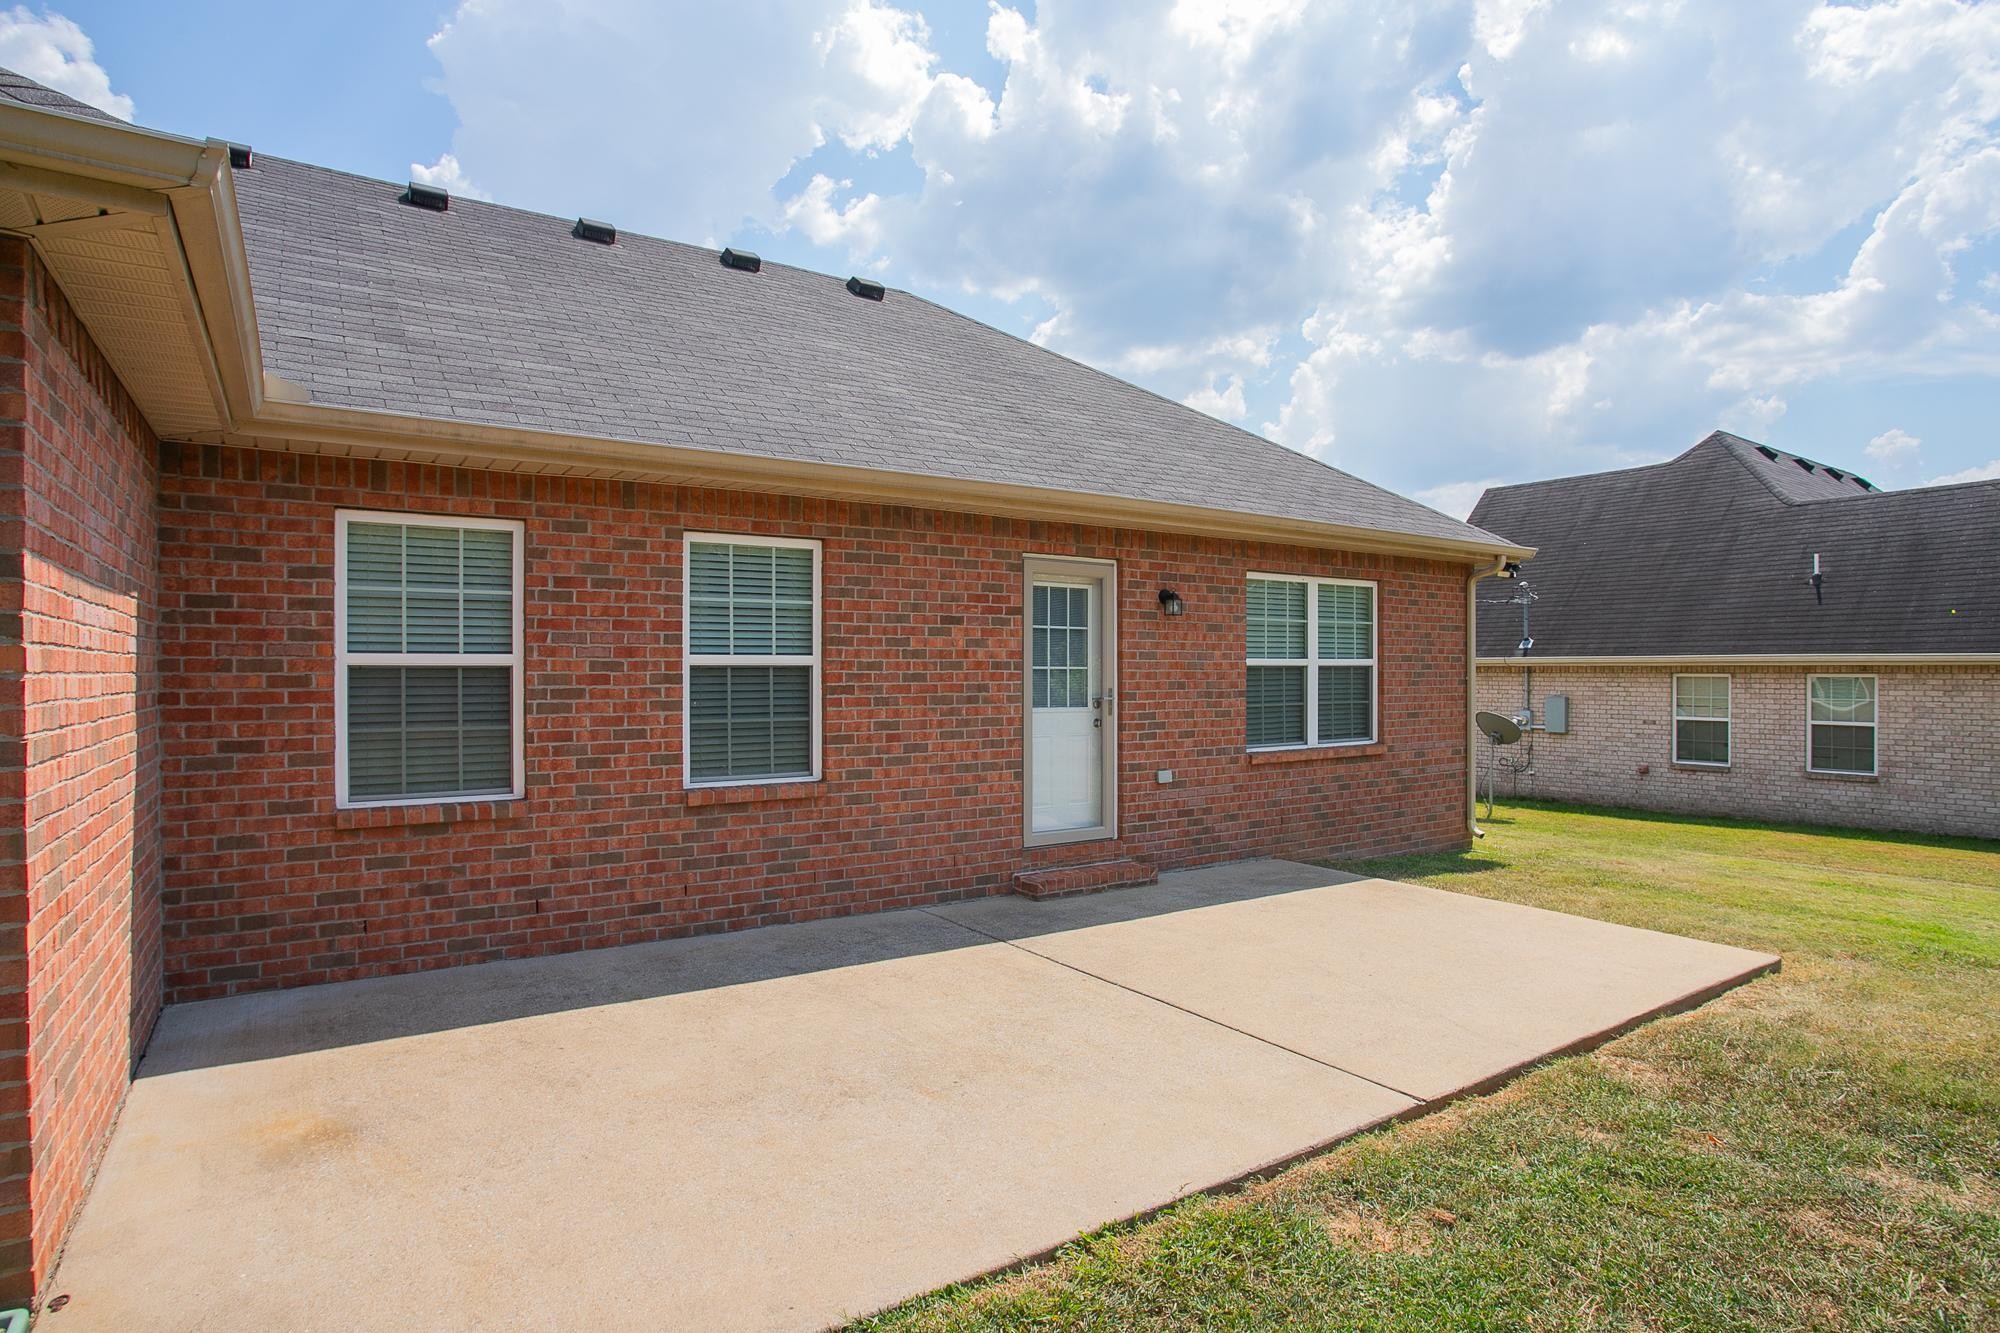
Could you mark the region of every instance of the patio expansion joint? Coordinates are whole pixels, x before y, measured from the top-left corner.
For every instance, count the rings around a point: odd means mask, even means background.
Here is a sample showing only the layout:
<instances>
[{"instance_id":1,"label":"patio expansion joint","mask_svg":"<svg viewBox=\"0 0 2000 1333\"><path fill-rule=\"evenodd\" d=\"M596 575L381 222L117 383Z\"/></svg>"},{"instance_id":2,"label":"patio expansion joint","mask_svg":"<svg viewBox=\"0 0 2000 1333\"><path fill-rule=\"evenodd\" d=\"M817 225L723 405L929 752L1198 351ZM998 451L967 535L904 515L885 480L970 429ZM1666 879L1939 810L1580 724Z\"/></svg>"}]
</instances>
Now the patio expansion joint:
<instances>
[{"instance_id":1,"label":"patio expansion joint","mask_svg":"<svg viewBox=\"0 0 2000 1333\"><path fill-rule=\"evenodd\" d=\"M1407 1099L1417 1108L1427 1108L1434 1099L1396 1087L1256 1033L1236 1026L1146 991L1030 948L1016 940L1000 936L922 907L916 909L992 942L1008 946L1035 958L1190 1016L1199 1020Z\"/></svg>"}]
</instances>

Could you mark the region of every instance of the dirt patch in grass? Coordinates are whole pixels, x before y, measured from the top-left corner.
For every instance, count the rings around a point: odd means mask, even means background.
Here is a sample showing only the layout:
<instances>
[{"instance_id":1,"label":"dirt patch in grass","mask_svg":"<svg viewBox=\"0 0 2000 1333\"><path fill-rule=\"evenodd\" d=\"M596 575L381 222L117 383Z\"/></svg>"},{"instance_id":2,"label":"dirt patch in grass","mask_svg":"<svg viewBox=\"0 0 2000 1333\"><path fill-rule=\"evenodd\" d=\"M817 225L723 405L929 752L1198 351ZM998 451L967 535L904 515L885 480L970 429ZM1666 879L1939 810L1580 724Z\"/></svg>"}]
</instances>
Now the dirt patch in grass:
<instances>
[{"instance_id":1,"label":"dirt patch in grass","mask_svg":"<svg viewBox=\"0 0 2000 1333\"><path fill-rule=\"evenodd\" d=\"M1887 1165L1879 1165L1856 1173L1863 1179L1897 1200L1909 1203L1933 1203L1955 1208L2000 1214L2000 1186L1980 1175L1964 1175L1956 1187L1925 1179Z\"/></svg>"},{"instance_id":2,"label":"dirt patch in grass","mask_svg":"<svg viewBox=\"0 0 2000 1333\"><path fill-rule=\"evenodd\" d=\"M1435 1234L1433 1222L1428 1218L1412 1218L1398 1224L1392 1224L1379 1217L1358 1211L1326 1213L1320 1220L1329 1237L1337 1243L1373 1254L1423 1254L1430 1250ZM1438 1209L1442 1217L1455 1217Z\"/></svg>"},{"instance_id":3,"label":"dirt patch in grass","mask_svg":"<svg viewBox=\"0 0 2000 1333\"><path fill-rule=\"evenodd\" d=\"M1673 1072L1643 1060L1601 1049L1593 1058L1598 1066L1622 1082L1655 1096L1669 1095L1685 1084L1684 1080Z\"/></svg>"}]
</instances>

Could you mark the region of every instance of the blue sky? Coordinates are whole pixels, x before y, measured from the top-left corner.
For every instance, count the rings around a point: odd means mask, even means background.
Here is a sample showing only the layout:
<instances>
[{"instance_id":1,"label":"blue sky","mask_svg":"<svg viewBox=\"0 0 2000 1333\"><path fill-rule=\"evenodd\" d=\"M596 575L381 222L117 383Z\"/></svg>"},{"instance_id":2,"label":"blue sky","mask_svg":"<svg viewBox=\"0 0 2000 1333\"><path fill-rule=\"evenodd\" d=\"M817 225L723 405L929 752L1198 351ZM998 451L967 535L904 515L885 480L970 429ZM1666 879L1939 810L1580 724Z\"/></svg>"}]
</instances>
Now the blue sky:
<instances>
[{"instance_id":1,"label":"blue sky","mask_svg":"<svg viewBox=\"0 0 2000 1333\"><path fill-rule=\"evenodd\" d=\"M1486 484L1659 460L1718 426L1854 469L1889 487L2000 474L2000 6L1921 0L1876 3L1478 0L1334 5L1291 0L948 4L867 0L746 0L730 6L531 0L319 6L66 2L0 11L0 62L148 125L397 180L419 175L510 203L691 241L746 244L769 257L836 273L867 271L1456 513Z\"/></svg>"}]
</instances>

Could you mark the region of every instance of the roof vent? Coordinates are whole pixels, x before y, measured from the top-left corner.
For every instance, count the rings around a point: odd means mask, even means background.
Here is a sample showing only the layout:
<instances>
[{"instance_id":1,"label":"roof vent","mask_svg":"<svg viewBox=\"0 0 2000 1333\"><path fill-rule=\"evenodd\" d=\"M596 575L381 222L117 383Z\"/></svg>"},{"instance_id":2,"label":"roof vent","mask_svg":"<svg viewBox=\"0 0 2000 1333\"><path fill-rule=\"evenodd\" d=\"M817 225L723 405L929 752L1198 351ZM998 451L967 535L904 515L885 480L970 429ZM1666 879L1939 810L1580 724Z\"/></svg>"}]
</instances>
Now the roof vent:
<instances>
[{"instance_id":1,"label":"roof vent","mask_svg":"<svg viewBox=\"0 0 2000 1333\"><path fill-rule=\"evenodd\" d=\"M742 271L753 273L759 272L761 268L761 259L756 253L730 248L726 248L721 251L720 260L723 266Z\"/></svg>"},{"instance_id":2,"label":"roof vent","mask_svg":"<svg viewBox=\"0 0 2000 1333\"><path fill-rule=\"evenodd\" d=\"M1830 466L1823 466L1824 473L1837 481L1845 480L1846 474L1840 470Z\"/></svg>"},{"instance_id":3,"label":"roof vent","mask_svg":"<svg viewBox=\"0 0 2000 1333\"><path fill-rule=\"evenodd\" d=\"M400 203L426 210L440 212L448 211L450 202L449 191L439 187L412 181L398 197Z\"/></svg>"},{"instance_id":4,"label":"roof vent","mask_svg":"<svg viewBox=\"0 0 2000 1333\"><path fill-rule=\"evenodd\" d=\"M852 294L869 300L880 301L884 299L886 288L881 282L852 275L845 284L847 290Z\"/></svg>"},{"instance_id":5,"label":"roof vent","mask_svg":"<svg viewBox=\"0 0 2000 1333\"><path fill-rule=\"evenodd\" d=\"M1854 474L1849 474L1849 478L1864 490L1871 491L1877 489L1866 479Z\"/></svg>"},{"instance_id":6,"label":"roof vent","mask_svg":"<svg viewBox=\"0 0 2000 1333\"><path fill-rule=\"evenodd\" d=\"M572 229L572 235L579 239L607 245L614 244L617 237L616 228L610 224L600 221L579 217Z\"/></svg>"},{"instance_id":7,"label":"roof vent","mask_svg":"<svg viewBox=\"0 0 2000 1333\"><path fill-rule=\"evenodd\" d=\"M1815 464L1811 461L1802 457L1794 457L1792 460L1796 465L1806 472L1811 473L1815 471Z\"/></svg>"},{"instance_id":8,"label":"roof vent","mask_svg":"<svg viewBox=\"0 0 2000 1333\"><path fill-rule=\"evenodd\" d=\"M1768 460L1776 462L1780 455L1773 449L1768 446L1762 445L1757 445L1756 450Z\"/></svg>"},{"instance_id":9,"label":"roof vent","mask_svg":"<svg viewBox=\"0 0 2000 1333\"><path fill-rule=\"evenodd\" d=\"M253 164L253 156L252 149L247 145L231 143L228 147L230 165L233 169L240 170L250 169Z\"/></svg>"}]
</instances>

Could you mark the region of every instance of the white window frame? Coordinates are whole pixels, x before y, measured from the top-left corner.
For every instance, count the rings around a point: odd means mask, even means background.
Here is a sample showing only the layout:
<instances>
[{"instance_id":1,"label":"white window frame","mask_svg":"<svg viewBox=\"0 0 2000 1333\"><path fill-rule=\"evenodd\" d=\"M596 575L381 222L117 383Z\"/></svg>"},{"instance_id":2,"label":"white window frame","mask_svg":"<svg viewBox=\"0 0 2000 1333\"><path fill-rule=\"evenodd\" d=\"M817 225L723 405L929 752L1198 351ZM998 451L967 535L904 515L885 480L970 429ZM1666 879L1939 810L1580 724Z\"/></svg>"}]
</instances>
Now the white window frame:
<instances>
[{"instance_id":1,"label":"white window frame","mask_svg":"<svg viewBox=\"0 0 2000 1333\"><path fill-rule=\"evenodd\" d=\"M1878 676L1867 673L1839 672L1808 673L1805 695L1806 733L1806 768L1809 773L1839 777L1879 777L1880 761L1880 731L1881 695ZM1865 679L1871 681L1874 691L1875 720L1869 723L1817 721L1812 717L1812 683L1819 679ZM1869 770L1823 769L1812 766L1813 728L1818 725L1868 727L1874 733L1871 748L1872 765Z\"/></svg>"},{"instance_id":2,"label":"white window frame","mask_svg":"<svg viewBox=\"0 0 2000 1333\"><path fill-rule=\"evenodd\" d=\"M1734 756L1733 709L1733 682L1729 673L1701 672L1678 672L1673 674L1670 686L1670 718L1671 724L1670 749L1673 764L1677 766L1714 769L1730 769ZM1726 750L1730 759L1721 762L1700 760L1682 759L1679 749L1679 722L1684 720L1698 722L1722 722L1725 726ZM1720 679L1728 682L1725 714L1719 718L1694 716L1683 718L1679 711L1678 681L1684 679Z\"/></svg>"},{"instance_id":3,"label":"white window frame","mask_svg":"<svg viewBox=\"0 0 2000 1333\"><path fill-rule=\"evenodd\" d=\"M523 717L524 685L524 569L525 525L520 521L468 516L343 509L335 512L334 704L336 809L350 809L451 804L522 799L525 789ZM358 800L349 797L348 668L357 666L395 666L510 667L512 782L509 793L445 794ZM348 529L354 523L507 531L512 534L511 653L467 653L349 652L348 647Z\"/></svg>"},{"instance_id":4,"label":"white window frame","mask_svg":"<svg viewBox=\"0 0 2000 1333\"><path fill-rule=\"evenodd\" d=\"M688 789L783 785L821 781L822 776L823 544L819 540L732 532L684 532L682 550L682 610L681 633L683 652L682 728L683 786ZM692 671L699 666L810 666L810 774L804 775L696 780L692 772L691 724L692 716ZM805 549L812 551L813 614L812 619L813 652L809 656L792 654L741 655L690 652L687 648L692 623L691 548L696 543Z\"/></svg>"},{"instance_id":5,"label":"white window frame","mask_svg":"<svg viewBox=\"0 0 2000 1333\"><path fill-rule=\"evenodd\" d=\"M1250 753L1299 750L1351 748L1376 744L1380 739L1380 697L1382 685L1379 667L1379 636L1382 611L1379 582L1372 580L1248 571L1243 584L1246 597L1244 623L1247 636L1247 586L1249 581L1271 581L1307 584L1306 658L1257 658L1246 655L1246 666L1304 667L1305 673L1305 743L1245 746ZM1367 739L1318 742L1318 703L1317 672L1321 666L1370 667L1369 732ZM1371 589L1371 616L1369 656L1365 659L1319 657L1317 585L1361 586ZM1246 688L1245 709L1247 714L1248 701Z\"/></svg>"}]
</instances>

